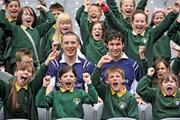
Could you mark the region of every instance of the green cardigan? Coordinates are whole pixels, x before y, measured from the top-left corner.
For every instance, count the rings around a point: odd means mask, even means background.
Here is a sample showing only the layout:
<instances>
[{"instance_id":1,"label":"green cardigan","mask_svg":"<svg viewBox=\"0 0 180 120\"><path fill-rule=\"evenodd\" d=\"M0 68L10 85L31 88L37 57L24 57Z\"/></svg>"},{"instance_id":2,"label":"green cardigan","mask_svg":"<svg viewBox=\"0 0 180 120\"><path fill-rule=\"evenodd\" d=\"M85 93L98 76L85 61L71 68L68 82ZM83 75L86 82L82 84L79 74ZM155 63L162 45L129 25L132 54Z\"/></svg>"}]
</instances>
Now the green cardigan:
<instances>
[{"instance_id":1,"label":"green cardigan","mask_svg":"<svg viewBox=\"0 0 180 120\"><path fill-rule=\"evenodd\" d=\"M36 98L36 105L39 107L45 107L47 108L52 107L52 117L51 115L52 120L55 120L59 118L72 118L70 117L77 118L83 118L84 114L82 105L85 103L90 104L96 103L98 100L98 96L96 91L92 84L89 84L88 87L88 93L81 89L74 90L73 92L65 91L67 92L61 92L60 90L54 91L53 91L49 94L47 96L45 95L46 91L46 87L42 87L39 91Z\"/></svg>"},{"instance_id":2,"label":"green cardigan","mask_svg":"<svg viewBox=\"0 0 180 120\"><path fill-rule=\"evenodd\" d=\"M112 95L111 91L110 86L106 84L103 81L105 80L100 80L101 72L102 71L98 68L95 68L94 72L93 72L91 77L93 85L94 85L98 93L99 97L103 100L104 104L102 115L101 119L105 120L110 118L117 117L128 117L138 119L139 112L137 103L135 97L128 91L122 96L120 97L115 94L116 95Z\"/></svg>"},{"instance_id":3,"label":"green cardigan","mask_svg":"<svg viewBox=\"0 0 180 120\"><path fill-rule=\"evenodd\" d=\"M164 96L159 88L154 88L150 87L152 86L151 80L152 82L152 77L150 77L147 75L146 74L139 82L137 88L137 92L142 98L144 100L150 103L151 103L152 107L153 119L155 120L159 120L165 118L180 117L180 90L178 90L176 95L175 97L171 96L170 97Z\"/></svg>"},{"instance_id":4,"label":"green cardigan","mask_svg":"<svg viewBox=\"0 0 180 120\"><path fill-rule=\"evenodd\" d=\"M23 48L27 48L32 51L33 55L33 59L37 64L37 58L36 60L34 49L32 45L32 44L27 36L21 27L17 25L13 25L9 23L5 17L3 17L6 11L2 10L0 12L0 24L2 24L3 29L8 30L12 32L12 36L11 47L12 47L11 58L10 62L13 63L17 62L16 61L15 54L18 49ZM32 28L30 28L26 30L32 37L34 41L38 56L42 55L41 54L40 42L41 36L42 38L55 22L55 19L51 12L47 12L47 19L44 23L37 26L31 29Z\"/></svg>"},{"instance_id":5,"label":"green cardigan","mask_svg":"<svg viewBox=\"0 0 180 120\"><path fill-rule=\"evenodd\" d=\"M3 102L4 108L4 115L5 119L16 118L18 117L19 118L23 116L27 116L22 118L33 120L38 120L38 116L37 109L35 106L35 99L36 95L41 87L43 82L43 78L45 77L46 73L48 67L44 64L42 64L40 68L33 78L28 84L28 88L27 90L22 92L21 90L17 92L18 99L18 103L22 103L20 105L19 112L14 113L12 109L11 102L11 97L9 97L11 90L12 86L13 78L9 80L9 84L6 83L2 81L0 81L0 99L1 97ZM22 94L26 94L25 96Z\"/></svg>"}]
</instances>

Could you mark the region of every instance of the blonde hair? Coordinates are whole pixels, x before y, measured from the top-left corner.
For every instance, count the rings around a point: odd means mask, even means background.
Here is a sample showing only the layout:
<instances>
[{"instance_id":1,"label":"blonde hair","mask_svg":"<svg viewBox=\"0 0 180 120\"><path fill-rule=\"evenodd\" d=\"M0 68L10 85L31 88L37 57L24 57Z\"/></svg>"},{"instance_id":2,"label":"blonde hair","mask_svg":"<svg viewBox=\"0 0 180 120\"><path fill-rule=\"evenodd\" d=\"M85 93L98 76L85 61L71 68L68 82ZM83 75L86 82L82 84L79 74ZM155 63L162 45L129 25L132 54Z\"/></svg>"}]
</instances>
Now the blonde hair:
<instances>
[{"instance_id":1,"label":"blonde hair","mask_svg":"<svg viewBox=\"0 0 180 120\"><path fill-rule=\"evenodd\" d=\"M72 27L72 22L70 15L66 13L61 13L58 17L56 21L56 30L53 36L52 37L52 41L59 41L57 42L61 43L61 38L63 33L60 31L60 25L58 24L65 23L70 23L71 25ZM71 26L71 30L70 31L74 30L73 29Z\"/></svg>"}]
</instances>

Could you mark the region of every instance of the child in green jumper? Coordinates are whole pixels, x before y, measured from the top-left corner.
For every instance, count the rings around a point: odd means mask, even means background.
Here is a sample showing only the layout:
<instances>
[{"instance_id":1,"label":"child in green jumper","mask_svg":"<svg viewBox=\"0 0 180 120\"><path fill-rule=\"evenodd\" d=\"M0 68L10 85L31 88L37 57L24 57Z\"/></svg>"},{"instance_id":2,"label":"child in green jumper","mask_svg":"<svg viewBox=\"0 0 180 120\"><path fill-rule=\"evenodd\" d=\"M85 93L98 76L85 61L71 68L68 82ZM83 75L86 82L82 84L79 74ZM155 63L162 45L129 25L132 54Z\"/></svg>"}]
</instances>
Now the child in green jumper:
<instances>
[{"instance_id":1,"label":"child in green jumper","mask_svg":"<svg viewBox=\"0 0 180 120\"><path fill-rule=\"evenodd\" d=\"M12 34L11 46L12 48L10 64L11 62L12 66L15 62L15 52L20 48L27 48L31 50L33 54L33 59L37 66L38 65L39 67L40 63L40 59L39 61L40 53L40 38L45 35L45 34L50 28L53 24L54 24L55 20L52 14L49 12L46 13L47 17L47 19L44 23L37 26L36 25L36 16L34 10L30 7L26 6L22 8L19 12L16 23L16 25L13 25L9 23L5 17L5 4L4 6L3 4L2 9L0 12L0 23L4 25L2 25L3 29L10 31ZM41 5L37 6L41 9L47 10L47 8Z\"/></svg>"},{"instance_id":2,"label":"child in green jumper","mask_svg":"<svg viewBox=\"0 0 180 120\"><path fill-rule=\"evenodd\" d=\"M55 59L58 55L58 52L54 51L49 55L49 56L45 62L45 63L41 65L40 69L38 71L34 77L35 70L34 72L34 67L31 61L24 61L19 64L18 65L16 69L13 77L7 82L1 81L0 79L0 98L2 99L4 107L4 118L7 119L13 119L18 118L34 120L38 120L37 109L36 109L34 101L35 101L35 97L41 87L43 82L42 80L45 75L49 64L51 60Z\"/></svg>"},{"instance_id":3,"label":"child in green jumper","mask_svg":"<svg viewBox=\"0 0 180 120\"><path fill-rule=\"evenodd\" d=\"M106 71L106 77L105 77L108 84L106 84L101 80L100 79L101 73L101 69L102 65L111 61L113 59L108 55L106 55L102 57L98 63L97 66L92 74L93 85L94 85L98 93L99 97L103 100L104 104L102 115L101 119L105 120L110 118L117 117L128 117L138 119L138 106L135 98L134 95L127 91L125 85L123 85L124 80L125 82L124 75L124 71L120 68L116 66L112 67L109 67Z\"/></svg>"},{"instance_id":4,"label":"child in green jumper","mask_svg":"<svg viewBox=\"0 0 180 120\"><path fill-rule=\"evenodd\" d=\"M96 103L98 101L98 97L97 93L95 89L91 83L90 76L88 73L83 73L83 79L87 85L88 87L88 93L81 89L74 89L75 82L77 78L74 70L71 66L67 65L61 70L60 71L58 76L59 78L60 84L61 82L60 90L54 91L53 91L47 95L46 94L46 88L50 82L50 78L48 76L44 78L42 87L39 91L36 98L36 105L39 107L48 107L46 108L52 107L52 117L51 115L52 120L55 120L59 118L83 118L84 114L83 113L83 109L82 105L85 103L90 104Z\"/></svg>"},{"instance_id":5,"label":"child in green jumper","mask_svg":"<svg viewBox=\"0 0 180 120\"><path fill-rule=\"evenodd\" d=\"M180 90L178 89L179 85L179 79L173 74L166 74L160 81L159 87L155 88L152 88L152 84L153 76L155 72L155 69L152 67L151 66L148 70L147 75L142 78L138 84L137 91L137 92L142 98L144 100L152 104L152 108L153 118L155 120L159 120L165 118L174 118L172 117L180 118Z\"/></svg>"}]
</instances>

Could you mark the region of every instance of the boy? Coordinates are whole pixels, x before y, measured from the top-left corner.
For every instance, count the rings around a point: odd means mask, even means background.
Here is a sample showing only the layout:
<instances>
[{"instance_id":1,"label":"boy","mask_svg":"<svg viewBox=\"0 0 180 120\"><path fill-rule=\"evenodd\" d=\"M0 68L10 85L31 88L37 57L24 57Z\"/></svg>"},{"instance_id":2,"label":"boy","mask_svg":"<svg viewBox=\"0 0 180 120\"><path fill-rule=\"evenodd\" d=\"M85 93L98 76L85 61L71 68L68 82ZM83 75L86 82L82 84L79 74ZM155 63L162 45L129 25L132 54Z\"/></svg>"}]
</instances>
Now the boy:
<instances>
[{"instance_id":1,"label":"boy","mask_svg":"<svg viewBox=\"0 0 180 120\"><path fill-rule=\"evenodd\" d=\"M135 98L130 92L125 89L127 88L123 85L124 79L124 71L120 68L116 66L112 67L109 67L106 72L106 77L105 77L108 83L109 84L106 84L102 81L100 79L101 71L100 69L104 63L107 63L111 61L112 59L110 56L106 55L107 56L103 56L98 63L92 75L92 82L96 89L100 98L103 100L104 104L104 106L101 119L105 120L110 118L117 117L129 117L133 118L138 119L138 106Z\"/></svg>"},{"instance_id":2,"label":"boy","mask_svg":"<svg viewBox=\"0 0 180 120\"><path fill-rule=\"evenodd\" d=\"M159 120L165 118L176 117L180 117L180 90L178 90L179 82L178 78L173 74L167 74L160 82L160 87L156 88L152 88L152 81L155 70L153 67L150 67L146 76L143 77L140 81L137 88L137 93L146 101L152 104L152 108L153 118L155 120Z\"/></svg>"},{"instance_id":3,"label":"boy","mask_svg":"<svg viewBox=\"0 0 180 120\"><path fill-rule=\"evenodd\" d=\"M51 4L51 7L50 5L49 9L52 13L56 19L57 19L57 18L59 14L64 12L64 7L60 4L56 2L57 3Z\"/></svg>"}]
</instances>

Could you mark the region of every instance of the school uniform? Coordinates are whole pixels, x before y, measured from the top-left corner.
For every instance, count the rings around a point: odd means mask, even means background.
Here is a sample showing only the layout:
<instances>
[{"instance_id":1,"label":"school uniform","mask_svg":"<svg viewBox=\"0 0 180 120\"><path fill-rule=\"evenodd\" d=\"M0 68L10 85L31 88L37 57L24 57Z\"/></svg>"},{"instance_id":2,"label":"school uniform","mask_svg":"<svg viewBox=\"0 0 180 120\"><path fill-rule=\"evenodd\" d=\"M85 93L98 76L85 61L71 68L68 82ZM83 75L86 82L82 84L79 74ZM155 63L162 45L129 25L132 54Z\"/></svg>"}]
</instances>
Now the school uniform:
<instances>
[{"instance_id":1,"label":"school uniform","mask_svg":"<svg viewBox=\"0 0 180 120\"><path fill-rule=\"evenodd\" d=\"M88 104L92 104L98 102L98 96L96 91L92 84L88 84L88 93L81 89L74 90L76 89L72 89L69 91L64 90L66 89L60 88L60 90L54 91L53 91L49 94L46 97L46 87L42 87L39 91L36 98L36 105L40 107L45 107L47 108L52 107L52 112L51 119L54 120L58 119L59 118L83 118L84 114L82 105L85 103Z\"/></svg>"},{"instance_id":2,"label":"school uniform","mask_svg":"<svg viewBox=\"0 0 180 120\"><path fill-rule=\"evenodd\" d=\"M146 74L140 81L137 88L137 92L142 98L144 100L150 103L151 103L152 106L153 120L159 120L165 118L167 118L180 117L180 90L177 91L174 95L170 96L165 95L160 89L161 88L151 88L152 82L151 84L152 79L153 78L147 75Z\"/></svg>"},{"instance_id":3,"label":"school uniform","mask_svg":"<svg viewBox=\"0 0 180 120\"><path fill-rule=\"evenodd\" d=\"M118 117L128 117L138 119L138 113L139 115L138 106L135 97L129 92L127 91L125 85L123 88L125 89L122 92L116 93L112 90L111 90L110 86L106 84L102 81L100 80L101 70L99 68L95 68L95 69L91 77L92 81L92 82L98 93L99 97L103 100L104 104L104 105L101 118L103 120L105 120L109 118Z\"/></svg>"},{"instance_id":4,"label":"school uniform","mask_svg":"<svg viewBox=\"0 0 180 120\"><path fill-rule=\"evenodd\" d=\"M55 18L53 16L50 12L48 12L46 13L48 18L47 19L44 23L37 26L33 28L28 28L22 25L21 26L15 25L10 24L5 18L5 17L0 16L0 23L3 24L3 28L8 30L12 32L13 36L12 35L11 46L12 47L11 58L10 63L12 64L16 62L15 54L18 49L23 48L27 48L32 51L33 55L33 59L37 65L38 63L38 61L36 56L35 55L35 51L31 42L30 41L30 40L24 31L25 30L30 34L33 39L35 46L37 50L37 55L38 57L42 54L39 52L41 48L40 47L40 40L51 27L55 22ZM0 14L1 15L5 14L5 11L1 9Z\"/></svg>"},{"instance_id":5,"label":"school uniform","mask_svg":"<svg viewBox=\"0 0 180 120\"><path fill-rule=\"evenodd\" d=\"M131 86L134 81L139 81L141 78L141 71L140 67L136 61L131 58L127 57L125 53L123 51L122 56L122 58L117 61L115 61L113 60L108 63L103 64L101 68L101 73L102 79L105 83L106 70L110 67L117 66L124 70L125 81L124 84L125 85L127 90L129 91L131 90Z\"/></svg>"},{"instance_id":6,"label":"school uniform","mask_svg":"<svg viewBox=\"0 0 180 120\"><path fill-rule=\"evenodd\" d=\"M176 18L178 14L176 14L172 12L170 12L167 16L157 27L153 28L147 27L143 33L141 34L137 34L133 31L130 29L125 28L124 25L119 22L114 16L111 11L110 9L109 11L105 13L105 15L109 23L111 23L112 27L113 25L115 29L119 31L123 34L125 39L124 48L125 52L128 56L133 58L134 59L140 64L141 59L140 61L139 51L139 47L140 45L144 45L145 47L145 57L146 57L148 61L148 65L151 66L153 63L153 55L154 57L152 50L153 52L153 46L154 44L163 34L170 26Z\"/></svg>"},{"instance_id":7,"label":"school uniform","mask_svg":"<svg viewBox=\"0 0 180 120\"><path fill-rule=\"evenodd\" d=\"M75 70L77 78L77 80L75 84L75 88L80 88L84 89L84 86L83 73L88 72L90 74L92 73L94 69L94 65L86 59L85 59L81 57L78 56L80 55L76 55L76 58L75 62L72 66ZM51 76L52 77L56 77L56 85L58 89L60 85L59 82L58 78L59 72L60 70L67 65L68 65L65 60L64 55L63 53L62 55L61 55L54 60L50 62L50 65L49 63L47 74Z\"/></svg>"},{"instance_id":8,"label":"school uniform","mask_svg":"<svg viewBox=\"0 0 180 120\"><path fill-rule=\"evenodd\" d=\"M118 6L117 5L116 1L114 0L106 0L106 1L109 6L109 7L112 11L114 15L119 21L120 22L127 28L132 29L131 22L131 18L129 17L124 16L124 14L120 11ZM147 3L148 0L140 0L138 3L137 8L136 6L136 10L140 10L144 11L145 7L146 7ZM112 27L114 28L113 25Z\"/></svg>"},{"instance_id":9,"label":"school uniform","mask_svg":"<svg viewBox=\"0 0 180 120\"><path fill-rule=\"evenodd\" d=\"M15 84L17 92L17 100L19 104L19 108L14 112L12 109L12 98L9 96L12 88L12 82L13 82L15 78L12 77L9 81L9 84L6 83L2 81L0 81L0 99L1 97L3 102L4 108L4 117L5 119L18 118L22 118L32 120L38 120L38 116L37 109L35 106L35 99L36 95L41 87L43 82L43 77L45 77L46 73L48 67L44 64L43 64L30 82L25 87L21 88L16 85L17 83Z\"/></svg>"}]
</instances>

